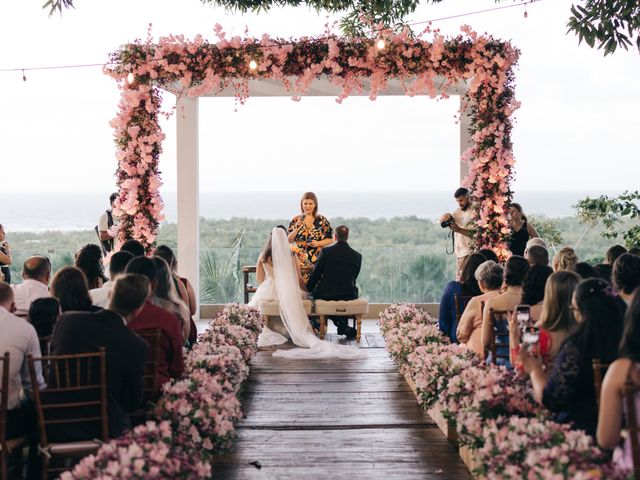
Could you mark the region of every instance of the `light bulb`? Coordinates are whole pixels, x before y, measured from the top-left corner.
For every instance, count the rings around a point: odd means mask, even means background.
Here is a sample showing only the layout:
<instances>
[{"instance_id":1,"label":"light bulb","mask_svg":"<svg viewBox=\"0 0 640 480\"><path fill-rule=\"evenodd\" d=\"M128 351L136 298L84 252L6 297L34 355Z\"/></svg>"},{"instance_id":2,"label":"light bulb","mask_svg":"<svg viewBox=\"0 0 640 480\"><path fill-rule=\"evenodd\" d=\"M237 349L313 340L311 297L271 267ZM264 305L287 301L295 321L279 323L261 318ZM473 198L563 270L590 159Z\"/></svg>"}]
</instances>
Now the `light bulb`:
<instances>
[{"instance_id":1,"label":"light bulb","mask_svg":"<svg viewBox=\"0 0 640 480\"><path fill-rule=\"evenodd\" d=\"M249 63L249 68L252 70L256 70L258 66L256 61L255 60L251 60Z\"/></svg>"},{"instance_id":2,"label":"light bulb","mask_svg":"<svg viewBox=\"0 0 640 480\"><path fill-rule=\"evenodd\" d=\"M134 82L135 78L133 73L129 73L127 76L127 81L130 85L131 84Z\"/></svg>"},{"instance_id":3,"label":"light bulb","mask_svg":"<svg viewBox=\"0 0 640 480\"><path fill-rule=\"evenodd\" d=\"M376 47L380 50L384 49L386 46L386 44L384 40L383 39L379 39L376 43Z\"/></svg>"}]
</instances>

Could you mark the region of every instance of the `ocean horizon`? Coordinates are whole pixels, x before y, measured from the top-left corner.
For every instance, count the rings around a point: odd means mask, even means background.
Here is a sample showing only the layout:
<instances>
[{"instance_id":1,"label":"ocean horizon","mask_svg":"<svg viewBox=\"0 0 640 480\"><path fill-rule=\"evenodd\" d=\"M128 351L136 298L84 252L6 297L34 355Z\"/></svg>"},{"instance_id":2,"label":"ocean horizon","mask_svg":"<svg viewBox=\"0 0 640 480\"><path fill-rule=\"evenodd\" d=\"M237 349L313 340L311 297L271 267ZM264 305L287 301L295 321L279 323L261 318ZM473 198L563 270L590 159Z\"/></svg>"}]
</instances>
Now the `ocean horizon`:
<instances>
[{"instance_id":1,"label":"ocean horizon","mask_svg":"<svg viewBox=\"0 0 640 480\"><path fill-rule=\"evenodd\" d=\"M0 193L0 222L8 232L72 231L92 230L97 223L99 217L108 206L108 193ZM362 217L372 219L412 216L433 220L439 218L442 213L455 209L455 203L451 192L447 191L394 191L347 192L343 191L318 191L319 212L330 219L334 217L351 218ZM251 218L264 219L288 219L297 214L301 192L200 192L200 216L209 219ZM521 203L526 213L556 218L575 215L574 203L588 196L598 196L602 194L618 194L622 192L598 192L586 191L521 191L514 195L514 201ZM174 224L177 220L177 203L176 192L162 192L165 203L165 222Z\"/></svg>"}]
</instances>

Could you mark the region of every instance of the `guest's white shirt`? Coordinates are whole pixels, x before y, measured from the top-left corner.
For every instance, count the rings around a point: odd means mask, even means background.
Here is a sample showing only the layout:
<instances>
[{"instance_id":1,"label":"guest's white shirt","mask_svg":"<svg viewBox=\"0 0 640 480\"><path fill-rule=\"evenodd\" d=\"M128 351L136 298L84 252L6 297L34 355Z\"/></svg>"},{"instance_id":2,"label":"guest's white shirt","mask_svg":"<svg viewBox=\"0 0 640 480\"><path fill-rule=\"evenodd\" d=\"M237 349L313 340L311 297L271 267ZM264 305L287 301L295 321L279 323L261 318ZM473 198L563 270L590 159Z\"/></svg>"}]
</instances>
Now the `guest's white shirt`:
<instances>
[{"instance_id":1,"label":"guest's white shirt","mask_svg":"<svg viewBox=\"0 0 640 480\"><path fill-rule=\"evenodd\" d=\"M33 301L39 298L44 298L50 296L47 285L39 281L31 279L26 279L20 284L12 285L14 292L16 309L15 314L22 317L27 317L30 306Z\"/></svg>"},{"instance_id":2,"label":"guest's white shirt","mask_svg":"<svg viewBox=\"0 0 640 480\"><path fill-rule=\"evenodd\" d=\"M0 305L0 348L0 352L10 352L10 361L8 399L8 410L14 409L20 405L21 388L28 396L32 396L32 388L26 355L31 354L35 357L41 357L40 345L37 334L33 326L25 320L14 315ZM35 365L38 383L41 388L45 387L41 366L38 361Z\"/></svg>"},{"instance_id":3,"label":"guest's white shirt","mask_svg":"<svg viewBox=\"0 0 640 480\"><path fill-rule=\"evenodd\" d=\"M103 284L103 287L92 289L89 291L93 304L102 308L107 308L108 304L110 290L113 288L114 282L112 281L108 281Z\"/></svg>"}]
</instances>

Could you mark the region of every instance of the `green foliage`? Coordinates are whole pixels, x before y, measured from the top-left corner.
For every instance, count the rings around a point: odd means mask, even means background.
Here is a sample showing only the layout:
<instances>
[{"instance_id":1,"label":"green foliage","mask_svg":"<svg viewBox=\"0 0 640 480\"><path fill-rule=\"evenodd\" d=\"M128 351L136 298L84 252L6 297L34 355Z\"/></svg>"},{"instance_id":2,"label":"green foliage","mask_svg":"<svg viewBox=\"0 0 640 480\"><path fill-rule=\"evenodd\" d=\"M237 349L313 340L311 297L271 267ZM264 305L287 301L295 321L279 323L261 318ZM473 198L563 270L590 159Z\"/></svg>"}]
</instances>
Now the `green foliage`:
<instances>
[{"instance_id":1,"label":"green foliage","mask_svg":"<svg viewBox=\"0 0 640 480\"><path fill-rule=\"evenodd\" d=\"M640 191L631 192L625 191L622 195L612 198L605 195L593 199L589 197L579 202L574 206L577 210L577 214L581 222L592 227L601 224L604 228L602 236L608 239L616 239L621 235L628 248L640 246L640 226L637 221L640 217Z\"/></svg>"},{"instance_id":2,"label":"green foliage","mask_svg":"<svg viewBox=\"0 0 640 480\"><path fill-rule=\"evenodd\" d=\"M564 241L563 235L560 229L558 220L539 216L530 216L529 220L532 225L534 225L538 233L547 243L550 247L555 246L562 245Z\"/></svg>"},{"instance_id":3,"label":"green foliage","mask_svg":"<svg viewBox=\"0 0 640 480\"><path fill-rule=\"evenodd\" d=\"M239 261L239 257L245 233L243 229L232 242L229 255L221 262L215 252L211 251L206 251L201 254L201 270L200 274L201 290L201 301L205 303L224 303L232 299L237 298L241 285L239 274L241 266Z\"/></svg>"},{"instance_id":4,"label":"green foliage","mask_svg":"<svg viewBox=\"0 0 640 480\"><path fill-rule=\"evenodd\" d=\"M332 225L344 224L350 227L350 244L363 255L363 264L358 280L360 294L373 302L407 301L421 303L437 302L445 284L455 276L455 258L445 253L448 229L442 229L437 222L411 216L386 219L349 218L330 218ZM271 220L259 219L234 218L227 220L201 219L200 227L201 265L201 298L204 303L224 303L242 300L242 265L254 265L267 240L271 229L278 224L288 225L289 221L284 219ZM95 231L67 232L19 233L8 231L7 237L13 251L12 279L13 283L21 281L19 274L25 259L32 254L46 254L52 259L54 271L72 262L75 251L84 244L97 242ZM548 219L543 217L531 217L530 221L550 244L560 246L575 246L580 259L600 259L612 242L602 237L603 227L585 229L576 217ZM158 244L165 244L175 249L177 245L177 228L175 224L163 224L159 230Z\"/></svg>"},{"instance_id":5,"label":"green foliage","mask_svg":"<svg viewBox=\"0 0 640 480\"><path fill-rule=\"evenodd\" d=\"M572 5L571 10L572 14L567 25L568 30L578 35L580 44L583 40L592 48L597 44L599 49L603 49L605 56L615 52L619 46L626 50L635 43L637 48L640 49L640 2L636 0L585 0L583 5Z\"/></svg>"}]
</instances>

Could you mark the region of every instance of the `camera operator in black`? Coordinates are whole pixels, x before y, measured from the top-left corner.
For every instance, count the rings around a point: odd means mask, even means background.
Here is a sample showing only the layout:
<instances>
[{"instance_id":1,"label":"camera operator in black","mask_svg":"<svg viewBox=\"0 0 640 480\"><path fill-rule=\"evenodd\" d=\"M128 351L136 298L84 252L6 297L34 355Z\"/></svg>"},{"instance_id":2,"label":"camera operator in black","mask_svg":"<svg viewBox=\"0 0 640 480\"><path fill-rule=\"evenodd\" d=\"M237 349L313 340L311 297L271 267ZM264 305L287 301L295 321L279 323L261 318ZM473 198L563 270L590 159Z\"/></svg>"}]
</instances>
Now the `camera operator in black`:
<instances>
[{"instance_id":1,"label":"camera operator in black","mask_svg":"<svg viewBox=\"0 0 640 480\"><path fill-rule=\"evenodd\" d=\"M108 230L116 223L113 216L112 211L115 201L118 197L118 193L113 193L109 197L111 208L106 210L101 216L99 220L99 224L95 227L96 232L100 241L104 256L114 249L114 237L112 237Z\"/></svg>"},{"instance_id":2,"label":"camera operator in black","mask_svg":"<svg viewBox=\"0 0 640 480\"><path fill-rule=\"evenodd\" d=\"M456 277L458 279L462 271L465 262L468 256L474 253L473 234L474 236L474 225L476 218L476 213L470 201L469 192L466 188L458 188L454 193L454 197L458 204L458 208L452 213L444 213L440 219L442 228L450 228L453 233L454 241L454 251L457 260Z\"/></svg>"}]
</instances>

